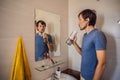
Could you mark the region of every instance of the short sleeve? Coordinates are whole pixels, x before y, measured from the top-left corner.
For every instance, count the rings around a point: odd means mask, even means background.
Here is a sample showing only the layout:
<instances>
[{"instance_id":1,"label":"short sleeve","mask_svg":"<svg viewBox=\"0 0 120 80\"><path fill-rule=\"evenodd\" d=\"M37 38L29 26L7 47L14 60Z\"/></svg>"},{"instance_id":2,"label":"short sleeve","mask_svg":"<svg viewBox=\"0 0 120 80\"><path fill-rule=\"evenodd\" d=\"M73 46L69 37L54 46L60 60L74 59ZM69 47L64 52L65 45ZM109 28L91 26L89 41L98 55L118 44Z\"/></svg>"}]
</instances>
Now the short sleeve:
<instances>
[{"instance_id":1,"label":"short sleeve","mask_svg":"<svg viewBox=\"0 0 120 80\"><path fill-rule=\"evenodd\" d=\"M48 41L51 43L53 43L52 37L49 33L48 35Z\"/></svg>"},{"instance_id":2,"label":"short sleeve","mask_svg":"<svg viewBox=\"0 0 120 80\"><path fill-rule=\"evenodd\" d=\"M103 32L99 31L96 33L96 35L94 41L96 51L97 50L106 50L107 41L106 37Z\"/></svg>"}]
</instances>

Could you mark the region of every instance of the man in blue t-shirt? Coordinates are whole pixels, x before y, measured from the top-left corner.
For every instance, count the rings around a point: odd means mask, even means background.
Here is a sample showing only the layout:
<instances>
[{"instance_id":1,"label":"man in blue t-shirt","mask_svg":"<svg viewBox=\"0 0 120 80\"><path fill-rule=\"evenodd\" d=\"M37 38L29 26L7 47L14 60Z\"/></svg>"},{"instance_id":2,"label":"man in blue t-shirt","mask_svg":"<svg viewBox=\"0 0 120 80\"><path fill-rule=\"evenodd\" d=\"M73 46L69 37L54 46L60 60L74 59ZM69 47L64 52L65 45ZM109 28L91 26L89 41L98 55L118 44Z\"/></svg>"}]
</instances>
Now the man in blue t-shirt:
<instances>
[{"instance_id":1,"label":"man in blue t-shirt","mask_svg":"<svg viewBox=\"0 0 120 80\"><path fill-rule=\"evenodd\" d=\"M35 61L42 60L44 57L49 56L50 57L48 53L49 53L49 49L51 51L53 51L53 44L51 35L44 33L45 32L46 24L43 20L39 20L36 24L36 27L37 31L36 29L35 42Z\"/></svg>"},{"instance_id":2,"label":"man in blue t-shirt","mask_svg":"<svg viewBox=\"0 0 120 80\"><path fill-rule=\"evenodd\" d=\"M103 32L101 31L100 31L94 27L96 22L96 14L94 10L87 9L83 10L83 11L79 13L78 17L79 21L79 26L80 30L85 30L86 33L84 34L82 43L82 47L80 48L76 42L76 36L74 39L73 44L78 53L80 53L82 57L81 68L81 80L101 80L103 72L104 72L106 65L106 49L107 41L105 36Z\"/></svg>"}]
</instances>

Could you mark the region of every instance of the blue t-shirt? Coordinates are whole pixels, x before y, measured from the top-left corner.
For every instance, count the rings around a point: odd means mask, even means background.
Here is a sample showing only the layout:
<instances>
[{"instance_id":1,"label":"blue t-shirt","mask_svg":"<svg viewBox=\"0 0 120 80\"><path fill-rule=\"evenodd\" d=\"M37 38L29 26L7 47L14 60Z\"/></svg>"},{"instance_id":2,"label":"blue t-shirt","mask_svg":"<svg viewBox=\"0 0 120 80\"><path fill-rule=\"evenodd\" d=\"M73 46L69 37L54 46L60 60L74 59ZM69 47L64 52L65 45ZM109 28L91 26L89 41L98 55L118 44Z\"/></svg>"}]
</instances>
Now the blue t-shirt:
<instances>
[{"instance_id":1,"label":"blue t-shirt","mask_svg":"<svg viewBox=\"0 0 120 80\"><path fill-rule=\"evenodd\" d=\"M96 67L98 62L96 54L96 50L106 50L106 45L107 41L105 36L104 33L96 29L93 30L89 33L87 34L86 32L84 35L82 45L82 58L81 69L81 73L82 77L86 78L84 79L87 80L93 80L94 75Z\"/></svg>"},{"instance_id":2,"label":"blue t-shirt","mask_svg":"<svg viewBox=\"0 0 120 80\"><path fill-rule=\"evenodd\" d=\"M36 32L35 39L35 61L42 60L44 58L44 54L49 52L49 51L48 47L46 43L44 43L44 40L42 36L41 36L37 33ZM48 40L51 44L52 42L52 37L51 36L47 34L48 36Z\"/></svg>"}]
</instances>

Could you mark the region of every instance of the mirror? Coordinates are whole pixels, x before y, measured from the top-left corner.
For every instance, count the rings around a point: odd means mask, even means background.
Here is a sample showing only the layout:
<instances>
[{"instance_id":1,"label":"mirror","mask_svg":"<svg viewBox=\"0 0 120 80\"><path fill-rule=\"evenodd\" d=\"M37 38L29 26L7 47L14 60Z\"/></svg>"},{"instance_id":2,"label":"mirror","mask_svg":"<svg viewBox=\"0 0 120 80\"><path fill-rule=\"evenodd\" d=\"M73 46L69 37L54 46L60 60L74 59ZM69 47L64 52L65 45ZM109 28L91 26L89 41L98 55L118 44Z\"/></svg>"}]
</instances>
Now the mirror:
<instances>
[{"instance_id":1,"label":"mirror","mask_svg":"<svg viewBox=\"0 0 120 80\"><path fill-rule=\"evenodd\" d=\"M35 9L35 61L43 60L44 58L49 57L51 58L55 56L60 56L60 16L53 13L52 13L38 9Z\"/></svg>"}]
</instances>

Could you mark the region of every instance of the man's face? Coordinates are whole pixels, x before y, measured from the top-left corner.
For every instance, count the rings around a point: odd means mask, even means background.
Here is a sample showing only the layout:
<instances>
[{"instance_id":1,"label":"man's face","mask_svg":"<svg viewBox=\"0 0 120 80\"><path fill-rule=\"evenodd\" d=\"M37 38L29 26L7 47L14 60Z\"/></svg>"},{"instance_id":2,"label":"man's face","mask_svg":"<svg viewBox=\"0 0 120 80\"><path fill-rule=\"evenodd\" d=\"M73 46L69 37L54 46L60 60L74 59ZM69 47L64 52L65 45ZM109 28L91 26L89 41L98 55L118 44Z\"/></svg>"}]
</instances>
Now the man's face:
<instances>
[{"instance_id":1,"label":"man's face","mask_svg":"<svg viewBox=\"0 0 120 80\"><path fill-rule=\"evenodd\" d=\"M39 23L37 29L40 33L43 33L45 30L46 26L41 24L42 23Z\"/></svg>"},{"instance_id":2,"label":"man's face","mask_svg":"<svg viewBox=\"0 0 120 80\"><path fill-rule=\"evenodd\" d=\"M80 15L79 18L79 22L78 23L80 30L83 30L87 27L88 21L83 19L82 15Z\"/></svg>"}]
</instances>

